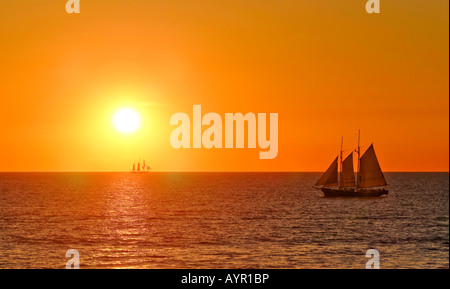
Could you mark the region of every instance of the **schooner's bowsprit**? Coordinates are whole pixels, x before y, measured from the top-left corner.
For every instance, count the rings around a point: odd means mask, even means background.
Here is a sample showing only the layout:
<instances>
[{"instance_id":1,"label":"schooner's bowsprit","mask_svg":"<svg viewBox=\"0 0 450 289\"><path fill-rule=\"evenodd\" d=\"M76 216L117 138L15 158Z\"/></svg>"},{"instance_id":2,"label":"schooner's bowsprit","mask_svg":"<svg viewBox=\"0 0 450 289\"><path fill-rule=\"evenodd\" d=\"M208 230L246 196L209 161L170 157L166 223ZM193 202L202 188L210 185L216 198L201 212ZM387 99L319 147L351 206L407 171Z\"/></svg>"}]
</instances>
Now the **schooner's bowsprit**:
<instances>
[{"instance_id":1,"label":"schooner's bowsprit","mask_svg":"<svg viewBox=\"0 0 450 289\"><path fill-rule=\"evenodd\" d=\"M315 185L315 188L320 188L326 197L375 197L388 195L388 190L386 189L387 183L378 161L373 145L373 143L361 157L360 152L359 135L358 137L358 169L355 177L353 162L353 151L344 161L342 146L341 147L341 155L336 158L328 169L321 177Z\"/></svg>"}]
</instances>

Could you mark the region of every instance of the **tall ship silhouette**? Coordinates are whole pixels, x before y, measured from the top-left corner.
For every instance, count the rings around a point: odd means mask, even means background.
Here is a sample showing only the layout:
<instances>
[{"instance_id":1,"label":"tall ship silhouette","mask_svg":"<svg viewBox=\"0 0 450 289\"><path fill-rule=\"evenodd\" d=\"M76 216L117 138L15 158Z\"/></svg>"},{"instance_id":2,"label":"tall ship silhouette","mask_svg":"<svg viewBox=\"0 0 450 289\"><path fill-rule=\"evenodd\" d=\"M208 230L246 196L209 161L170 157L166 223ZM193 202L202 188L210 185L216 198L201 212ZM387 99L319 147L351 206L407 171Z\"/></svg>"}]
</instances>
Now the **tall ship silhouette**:
<instances>
[{"instance_id":1,"label":"tall ship silhouette","mask_svg":"<svg viewBox=\"0 0 450 289\"><path fill-rule=\"evenodd\" d=\"M136 160L133 164L133 167L131 173L147 173L151 171L151 167L147 165L144 159L142 163L141 163L140 159L139 162L136 163Z\"/></svg>"},{"instance_id":2,"label":"tall ship silhouette","mask_svg":"<svg viewBox=\"0 0 450 289\"><path fill-rule=\"evenodd\" d=\"M373 145L372 143L361 157L360 136L358 132L358 146L356 150L352 152L343 160L343 140L342 138L340 156L337 156L329 168L320 178L317 182L314 187L321 190L326 197L377 197L389 194L386 188L387 183L377 158ZM353 160L353 156L356 151L358 159L358 166L355 179Z\"/></svg>"}]
</instances>

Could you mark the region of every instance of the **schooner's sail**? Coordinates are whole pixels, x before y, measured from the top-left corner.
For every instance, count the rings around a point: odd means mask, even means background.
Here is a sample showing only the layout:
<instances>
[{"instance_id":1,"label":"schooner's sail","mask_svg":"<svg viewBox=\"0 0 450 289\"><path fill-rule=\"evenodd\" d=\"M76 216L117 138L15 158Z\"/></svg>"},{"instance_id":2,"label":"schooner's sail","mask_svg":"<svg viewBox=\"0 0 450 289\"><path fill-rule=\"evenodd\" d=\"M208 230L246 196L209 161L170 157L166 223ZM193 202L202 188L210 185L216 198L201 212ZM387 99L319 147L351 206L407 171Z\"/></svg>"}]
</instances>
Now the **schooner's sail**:
<instances>
[{"instance_id":1,"label":"schooner's sail","mask_svg":"<svg viewBox=\"0 0 450 289\"><path fill-rule=\"evenodd\" d=\"M318 181L315 186L319 186L328 187L337 186L338 184L338 161L339 157L337 157L333 162L326 172L324 173Z\"/></svg>"},{"instance_id":2,"label":"schooner's sail","mask_svg":"<svg viewBox=\"0 0 450 289\"><path fill-rule=\"evenodd\" d=\"M363 188L386 186L387 184L383 173L380 166L372 144L363 155L360 160L360 170L358 176L358 187Z\"/></svg>"},{"instance_id":3,"label":"schooner's sail","mask_svg":"<svg viewBox=\"0 0 450 289\"><path fill-rule=\"evenodd\" d=\"M355 187L355 178L353 160L353 152L343 161L342 166L342 173L341 186L344 187Z\"/></svg>"},{"instance_id":4,"label":"schooner's sail","mask_svg":"<svg viewBox=\"0 0 450 289\"><path fill-rule=\"evenodd\" d=\"M337 157L325 173L321 177L314 186L319 189L324 193L325 197L376 197L388 195L389 191L385 187L387 184L380 166L372 144L361 158L360 134L358 134L358 147L356 151L358 156L358 167L356 180L355 175L353 159L354 152L350 153L344 161L343 155L342 140L340 157ZM339 168L339 162L340 164L340 171Z\"/></svg>"}]
</instances>

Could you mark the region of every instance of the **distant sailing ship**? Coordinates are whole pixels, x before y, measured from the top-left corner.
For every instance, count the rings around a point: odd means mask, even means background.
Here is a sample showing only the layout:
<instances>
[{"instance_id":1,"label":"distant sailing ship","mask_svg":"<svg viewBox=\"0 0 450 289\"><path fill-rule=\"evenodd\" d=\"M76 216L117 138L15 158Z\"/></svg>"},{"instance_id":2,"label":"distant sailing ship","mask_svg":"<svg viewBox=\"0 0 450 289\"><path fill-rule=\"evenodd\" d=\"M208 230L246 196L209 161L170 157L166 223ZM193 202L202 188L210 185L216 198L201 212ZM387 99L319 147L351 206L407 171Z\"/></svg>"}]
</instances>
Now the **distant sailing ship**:
<instances>
[{"instance_id":1,"label":"distant sailing ship","mask_svg":"<svg viewBox=\"0 0 450 289\"><path fill-rule=\"evenodd\" d=\"M376 156L373 143L361 157L360 150L360 134L358 134L358 147L356 151L358 154L358 166L356 180L355 177L353 162L353 152L343 161L343 141L342 139L340 159L338 155L326 172L323 174L314 187L322 190L326 197L375 197L388 195L388 190L386 189L387 183ZM339 164L340 162L340 171L338 171Z\"/></svg>"},{"instance_id":2,"label":"distant sailing ship","mask_svg":"<svg viewBox=\"0 0 450 289\"><path fill-rule=\"evenodd\" d=\"M146 164L145 160L144 159L142 165L139 159L139 163L138 161L136 165L136 162L133 163L133 168L131 172L134 173L146 173L151 171L151 167L147 165Z\"/></svg>"}]
</instances>

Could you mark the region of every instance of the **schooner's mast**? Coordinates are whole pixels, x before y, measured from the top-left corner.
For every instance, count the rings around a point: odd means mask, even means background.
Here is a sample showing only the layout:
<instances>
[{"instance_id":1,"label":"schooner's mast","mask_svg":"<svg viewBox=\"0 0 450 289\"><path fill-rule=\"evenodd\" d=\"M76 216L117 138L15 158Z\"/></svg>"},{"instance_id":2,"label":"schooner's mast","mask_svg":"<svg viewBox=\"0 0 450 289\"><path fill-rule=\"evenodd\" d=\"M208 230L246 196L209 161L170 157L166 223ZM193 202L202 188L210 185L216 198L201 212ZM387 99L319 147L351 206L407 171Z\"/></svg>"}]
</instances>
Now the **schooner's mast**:
<instances>
[{"instance_id":1,"label":"schooner's mast","mask_svg":"<svg viewBox=\"0 0 450 289\"><path fill-rule=\"evenodd\" d=\"M343 186L343 138L342 136L341 142L340 159L340 172L339 183L339 187L342 188Z\"/></svg>"},{"instance_id":2,"label":"schooner's mast","mask_svg":"<svg viewBox=\"0 0 450 289\"><path fill-rule=\"evenodd\" d=\"M359 186L359 181L360 177L359 179L360 169L360 130L358 130L358 146L357 150L358 156L358 161L357 174L356 187L358 190Z\"/></svg>"}]
</instances>

